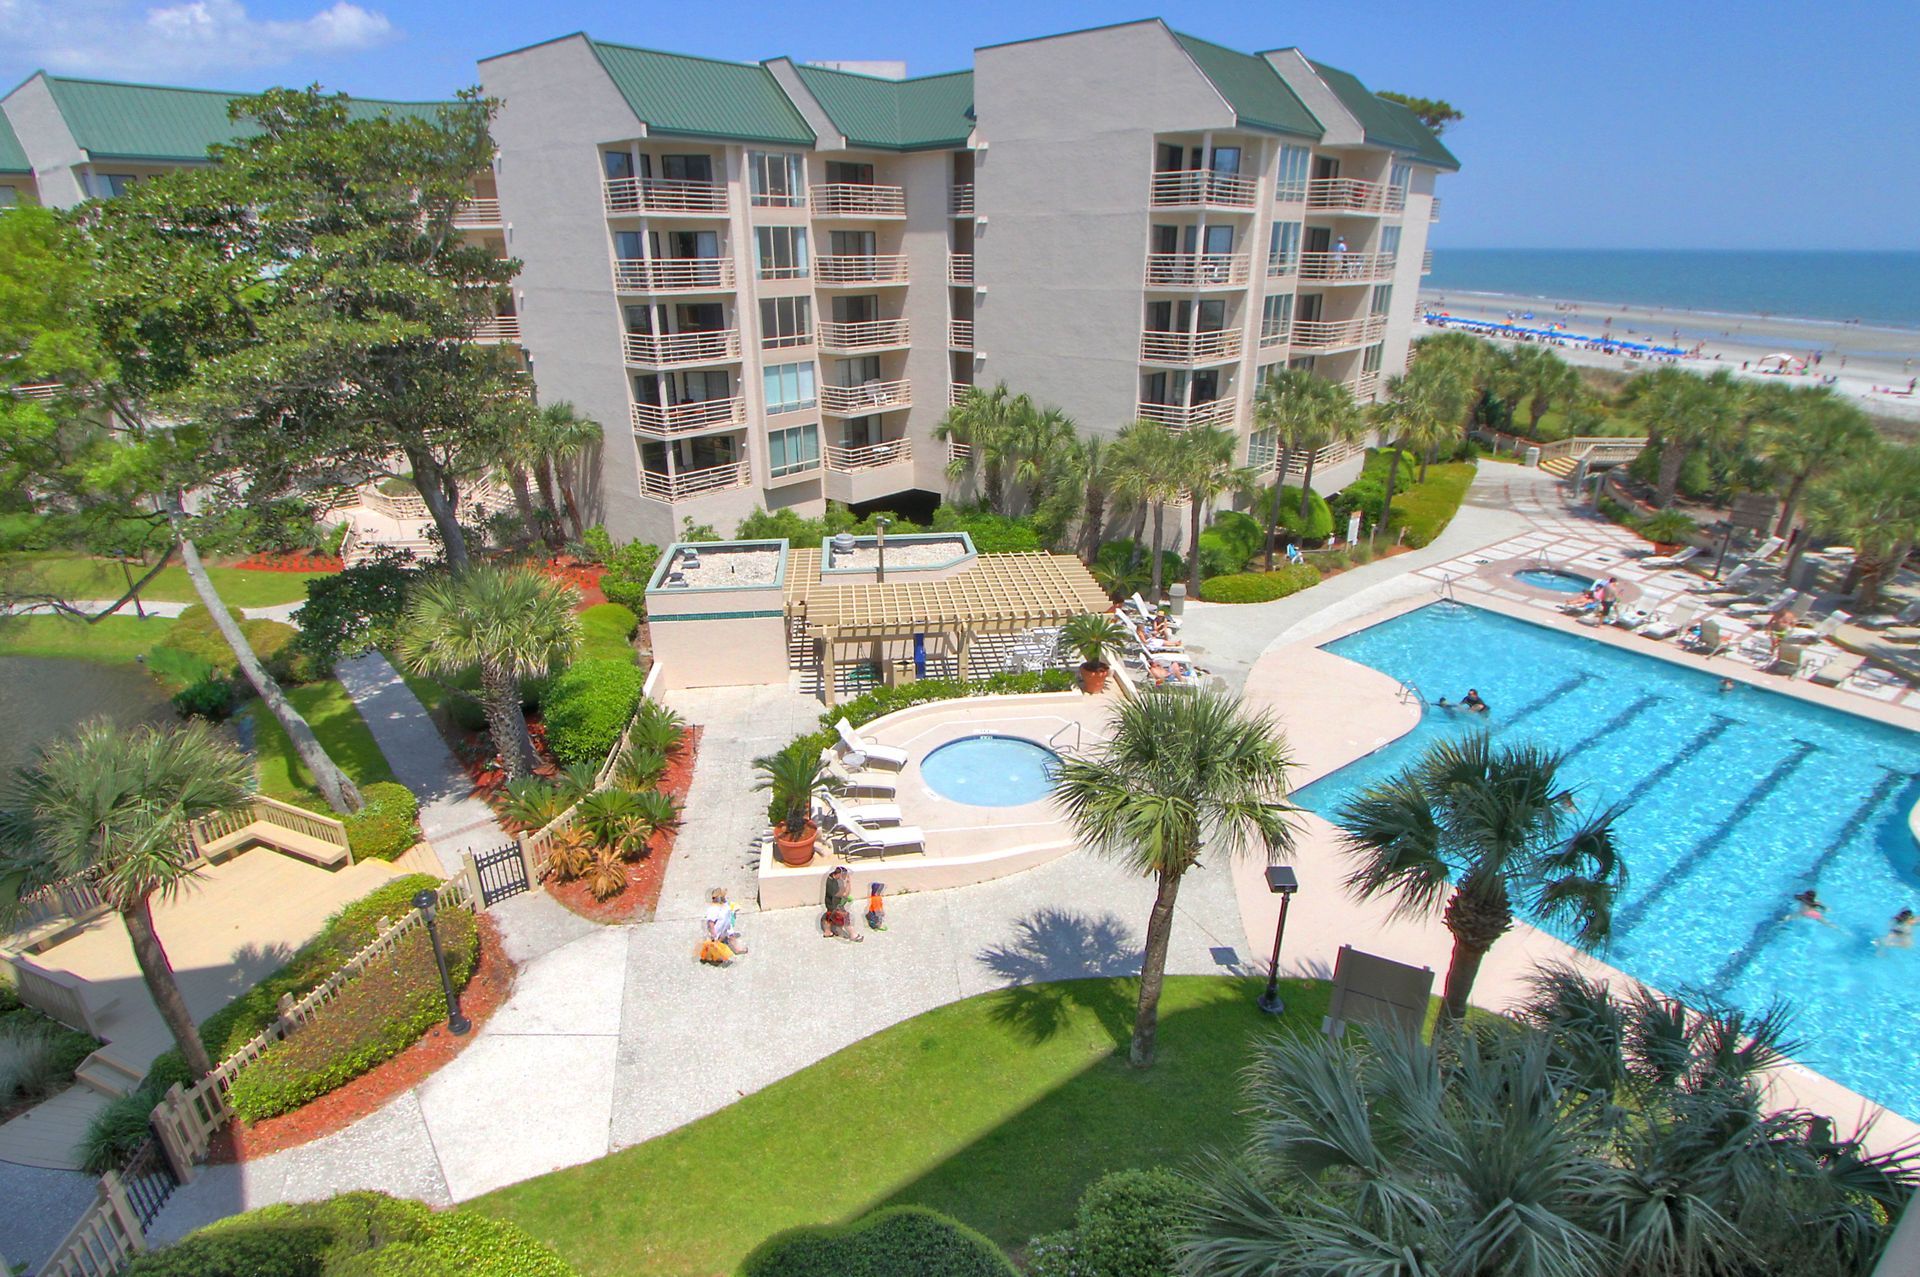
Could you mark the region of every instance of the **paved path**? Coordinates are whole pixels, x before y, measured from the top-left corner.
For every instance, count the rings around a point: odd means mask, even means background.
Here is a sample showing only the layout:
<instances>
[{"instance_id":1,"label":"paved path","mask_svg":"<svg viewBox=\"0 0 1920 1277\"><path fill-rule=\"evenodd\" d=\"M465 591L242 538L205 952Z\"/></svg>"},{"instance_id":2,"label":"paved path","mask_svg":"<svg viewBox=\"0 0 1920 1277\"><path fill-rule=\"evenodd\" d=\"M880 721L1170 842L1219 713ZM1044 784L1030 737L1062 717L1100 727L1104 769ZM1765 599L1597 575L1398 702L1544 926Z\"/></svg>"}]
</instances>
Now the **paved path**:
<instances>
[{"instance_id":1,"label":"paved path","mask_svg":"<svg viewBox=\"0 0 1920 1277\"><path fill-rule=\"evenodd\" d=\"M56 614L72 608L92 614L114 608L118 600L73 600L60 609L50 604L34 604L6 610L9 615ZM244 619L268 619L291 623L293 612L304 606L304 600L281 604L237 609ZM141 600L141 609L147 617L178 618L189 606L195 606L199 602ZM130 601L116 609L119 615L137 619L138 613Z\"/></svg>"}]
</instances>

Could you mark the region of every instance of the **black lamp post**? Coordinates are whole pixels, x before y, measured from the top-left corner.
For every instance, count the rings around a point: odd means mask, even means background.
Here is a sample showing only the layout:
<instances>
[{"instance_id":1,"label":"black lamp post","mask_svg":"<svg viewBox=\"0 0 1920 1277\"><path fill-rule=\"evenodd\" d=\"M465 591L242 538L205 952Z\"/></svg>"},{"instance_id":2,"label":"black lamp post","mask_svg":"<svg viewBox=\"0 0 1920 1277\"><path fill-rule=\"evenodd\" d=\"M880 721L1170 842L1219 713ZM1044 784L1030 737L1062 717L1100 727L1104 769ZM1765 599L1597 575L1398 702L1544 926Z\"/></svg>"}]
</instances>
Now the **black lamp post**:
<instances>
[{"instance_id":1,"label":"black lamp post","mask_svg":"<svg viewBox=\"0 0 1920 1277\"><path fill-rule=\"evenodd\" d=\"M875 518L874 523L876 531L876 544L878 561L876 579L876 583L885 583L885 534L891 523L890 519L883 516Z\"/></svg>"},{"instance_id":2,"label":"black lamp post","mask_svg":"<svg viewBox=\"0 0 1920 1277\"><path fill-rule=\"evenodd\" d=\"M462 1036L470 1031L471 1023L461 1011L457 994L453 986L435 923L438 894L433 888L425 888L416 894L412 903L420 912L427 928L434 956L442 982L448 1013L448 1029L454 1036Z\"/></svg>"},{"instance_id":3,"label":"black lamp post","mask_svg":"<svg viewBox=\"0 0 1920 1277\"><path fill-rule=\"evenodd\" d=\"M1271 865L1265 871L1269 891L1280 896L1281 902L1270 966L1270 974L1265 990L1258 1001L1259 1008L1266 1013L1275 1015L1284 1014L1285 1005L1278 991L1278 963L1291 897L1299 888L1297 877L1291 866Z\"/></svg>"}]
</instances>

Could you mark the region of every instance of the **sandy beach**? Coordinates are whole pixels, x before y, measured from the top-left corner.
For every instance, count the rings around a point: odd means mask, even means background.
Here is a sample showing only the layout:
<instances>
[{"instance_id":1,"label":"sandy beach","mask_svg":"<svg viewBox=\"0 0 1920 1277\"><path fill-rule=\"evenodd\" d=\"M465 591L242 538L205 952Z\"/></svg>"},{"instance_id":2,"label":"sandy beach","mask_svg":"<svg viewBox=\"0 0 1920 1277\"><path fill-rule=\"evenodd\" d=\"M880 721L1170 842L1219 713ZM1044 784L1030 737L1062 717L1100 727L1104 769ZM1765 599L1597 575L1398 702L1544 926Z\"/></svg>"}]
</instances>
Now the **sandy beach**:
<instances>
[{"instance_id":1,"label":"sandy beach","mask_svg":"<svg viewBox=\"0 0 1920 1277\"><path fill-rule=\"evenodd\" d=\"M1598 336L1608 331L1617 339L1676 346L1700 353L1678 364L1705 373L1726 367L1750 379L1814 384L1830 376L1836 390L1851 396L1878 415L1920 423L1920 394L1900 395L1920 372L1920 330L1773 316L1732 315L1672 308L1507 296L1446 290L1423 290L1419 299L1427 311L1504 323L1530 314L1529 327L1563 323L1572 334ZM1559 351L1570 363L1630 372L1651 366L1645 361L1567 346ZM1763 355L1786 354L1810 361L1806 372L1795 374L1766 374L1753 369Z\"/></svg>"}]
</instances>

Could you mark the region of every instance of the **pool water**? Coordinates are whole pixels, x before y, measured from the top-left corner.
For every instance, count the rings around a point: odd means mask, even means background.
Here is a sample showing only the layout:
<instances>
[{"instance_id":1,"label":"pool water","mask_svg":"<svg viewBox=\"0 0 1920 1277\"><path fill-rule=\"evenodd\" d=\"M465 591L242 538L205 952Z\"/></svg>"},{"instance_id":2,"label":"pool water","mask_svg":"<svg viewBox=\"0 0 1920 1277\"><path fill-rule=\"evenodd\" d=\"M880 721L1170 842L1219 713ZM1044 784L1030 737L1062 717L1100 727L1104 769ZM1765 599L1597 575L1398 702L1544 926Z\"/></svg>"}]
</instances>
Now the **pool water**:
<instances>
[{"instance_id":1,"label":"pool water","mask_svg":"<svg viewBox=\"0 0 1920 1277\"><path fill-rule=\"evenodd\" d=\"M1592 583L1591 578L1555 569L1536 569L1523 570L1513 574L1516 581L1539 589L1568 594L1577 594L1586 591Z\"/></svg>"},{"instance_id":2,"label":"pool water","mask_svg":"<svg viewBox=\"0 0 1920 1277\"><path fill-rule=\"evenodd\" d=\"M935 793L962 804L994 807L1015 806L1042 800L1053 791L1053 770L1060 760L1054 752L1035 742L1011 736L984 734L961 738L936 748L920 761L921 776Z\"/></svg>"},{"instance_id":3,"label":"pool water","mask_svg":"<svg viewBox=\"0 0 1920 1277\"><path fill-rule=\"evenodd\" d=\"M1566 753L1563 775L1578 786L1583 810L1618 801L1628 808L1616 827L1629 878L1615 913L1615 938L1598 956L1625 971L1683 999L1716 998L1756 1010L1779 998L1794 1006L1804 1063L1897 1112L1920 1120L1920 949L1876 948L1898 908L1920 908L1920 861L1907 819L1920 794L1920 735L1743 685L1723 694L1717 676L1459 604L1439 602L1328 644L1325 649L1417 687L1429 702L1477 688L1492 710L1485 719L1429 706L1413 733L1299 791L1299 804L1329 819L1347 797L1411 763L1436 738L1489 729L1497 741L1543 743ZM1804 919L1783 920L1793 894L1811 886L1828 906L1829 927Z\"/></svg>"}]
</instances>

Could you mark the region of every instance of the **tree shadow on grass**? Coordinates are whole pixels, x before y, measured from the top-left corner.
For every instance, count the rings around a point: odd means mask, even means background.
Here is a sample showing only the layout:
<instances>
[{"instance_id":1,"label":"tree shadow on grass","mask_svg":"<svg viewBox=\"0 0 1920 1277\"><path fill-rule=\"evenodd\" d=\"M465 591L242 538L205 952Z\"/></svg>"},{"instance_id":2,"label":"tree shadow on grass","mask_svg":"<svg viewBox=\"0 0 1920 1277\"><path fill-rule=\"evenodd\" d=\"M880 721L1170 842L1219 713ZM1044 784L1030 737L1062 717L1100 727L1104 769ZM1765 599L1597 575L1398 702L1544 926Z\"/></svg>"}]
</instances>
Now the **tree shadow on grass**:
<instances>
[{"instance_id":1,"label":"tree shadow on grass","mask_svg":"<svg viewBox=\"0 0 1920 1277\"><path fill-rule=\"evenodd\" d=\"M991 945L977 954L977 960L997 979L1011 986L995 996L989 1017L1036 1044L1051 1039L1072 1018L1076 1007L1091 1012L1116 1043L1125 1042L1131 1033L1134 1003L1128 992L1135 986L1113 978L1137 976L1143 954L1131 928L1114 913L1091 914L1050 906L1017 921L1014 939Z\"/></svg>"}]
</instances>

